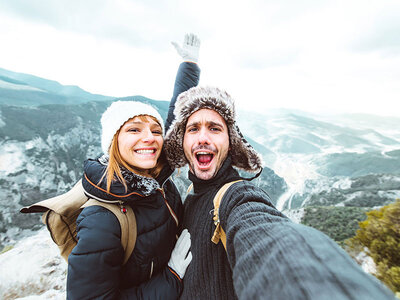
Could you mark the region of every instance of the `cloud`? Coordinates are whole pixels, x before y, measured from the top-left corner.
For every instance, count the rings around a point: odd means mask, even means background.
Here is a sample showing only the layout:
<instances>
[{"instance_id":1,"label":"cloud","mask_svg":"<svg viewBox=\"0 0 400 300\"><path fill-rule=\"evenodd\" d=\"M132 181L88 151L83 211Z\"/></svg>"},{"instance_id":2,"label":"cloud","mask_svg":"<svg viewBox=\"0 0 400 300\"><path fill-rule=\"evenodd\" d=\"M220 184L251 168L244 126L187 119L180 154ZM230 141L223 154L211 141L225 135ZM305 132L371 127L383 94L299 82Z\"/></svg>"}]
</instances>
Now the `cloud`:
<instances>
[{"instance_id":1,"label":"cloud","mask_svg":"<svg viewBox=\"0 0 400 300\"><path fill-rule=\"evenodd\" d=\"M169 1L166 3L163 1L140 1L118 0L114 1L106 0L87 0L83 1L73 0L60 0L56 1L48 0L34 0L28 1L16 0L4 2L1 5L2 10L26 21L30 20L40 24L45 24L54 28L60 30L89 35L102 39L116 40L122 43L138 47L158 47L164 50L170 39L169 32L174 32L184 24L189 22L185 15L174 15L175 8L179 4L178 1Z\"/></svg>"},{"instance_id":2,"label":"cloud","mask_svg":"<svg viewBox=\"0 0 400 300\"><path fill-rule=\"evenodd\" d=\"M400 62L398 33L400 29L400 3L396 0L345 1L311 0L298 1L284 0L215 1L211 0L139 0L31 0L26 0L0 1L0 36L4 47L0 48L0 66L11 70L33 74L59 81L64 84L73 84L95 93L118 96L140 94L159 99L167 99L171 92L177 65L180 61L170 44L171 39L180 42L185 32L197 33L202 41L199 65L202 69L201 84L216 85L226 89L240 99L246 99L245 106L255 108L273 106L304 108L349 109L350 104L354 110L367 107L364 103L374 105L394 112L392 102L399 97Z\"/></svg>"},{"instance_id":3,"label":"cloud","mask_svg":"<svg viewBox=\"0 0 400 300\"><path fill-rule=\"evenodd\" d=\"M400 40L399 36L400 30L400 20L398 16L394 17L389 17L382 22L377 24L356 41L354 43L352 49L356 51L365 52L378 51L385 55L391 56L400 55Z\"/></svg>"}]
</instances>

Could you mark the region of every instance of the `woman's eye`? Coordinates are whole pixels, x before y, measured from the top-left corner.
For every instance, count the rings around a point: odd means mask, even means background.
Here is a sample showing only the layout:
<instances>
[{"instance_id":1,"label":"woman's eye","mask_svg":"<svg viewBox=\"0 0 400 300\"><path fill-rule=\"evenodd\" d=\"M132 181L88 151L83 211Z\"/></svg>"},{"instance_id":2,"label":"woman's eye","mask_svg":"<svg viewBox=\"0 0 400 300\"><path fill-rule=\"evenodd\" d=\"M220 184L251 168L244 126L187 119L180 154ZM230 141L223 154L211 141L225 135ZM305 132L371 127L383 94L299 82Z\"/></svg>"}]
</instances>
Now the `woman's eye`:
<instances>
[{"instance_id":1,"label":"woman's eye","mask_svg":"<svg viewBox=\"0 0 400 300\"><path fill-rule=\"evenodd\" d=\"M127 132L134 132L132 133L139 132L139 129L135 128L131 128L127 130L129 131Z\"/></svg>"},{"instance_id":2,"label":"woman's eye","mask_svg":"<svg viewBox=\"0 0 400 300\"><path fill-rule=\"evenodd\" d=\"M162 131L160 130L156 130L151 132L156 135L161 135L162 133Z\"/></svg>"}]
</instances>

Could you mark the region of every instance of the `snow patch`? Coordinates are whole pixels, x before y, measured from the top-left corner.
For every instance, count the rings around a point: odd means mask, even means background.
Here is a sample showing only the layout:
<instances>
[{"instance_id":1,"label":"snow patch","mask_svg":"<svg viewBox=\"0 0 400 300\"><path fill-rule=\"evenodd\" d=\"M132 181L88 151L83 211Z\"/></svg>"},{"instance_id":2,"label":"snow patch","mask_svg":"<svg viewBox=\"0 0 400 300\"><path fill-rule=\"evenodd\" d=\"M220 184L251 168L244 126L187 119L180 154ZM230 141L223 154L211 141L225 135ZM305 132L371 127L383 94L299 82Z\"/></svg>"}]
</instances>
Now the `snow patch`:
<instances>
[{"instance_id":1,"label":"snow patch","mask_svg":"<svg viewBox=\"0 0 400 300\"><path fill-rule=\"evenodd\" d=\"M309 161L306 156L302 155L294 155L282 156L282 155L277 157L273 169L277 175L283 178L286 182L288 186L288 191L279 198L277 202L276 207L278 210L282 210L287 200L290 199L292 194L298 193L302 194L304 188L304 184L306 180L311 179L315 179L319 177L318 173L316 171L316 167L312 165Z\"/></svg>"},{"instance_id":2,"label":"snow patch","mask_svg":"<svg viewBox=\"0 0 400 300\"><path fill-rule=\"evenodd\" d=\"M300 224L302 219L304 215L304 208L302 208L298 209L284 210L283 213L285 215L292 221L295 223Z\"/></svg>"},{"instance_id":3,"label":"snow patch","mask_svg":"<svg viewBox=\"0 0 400 300\"><path fill-rule=\"evenodd\" d=\"M5 123L2 119L2 115L0 110L0 127L6 126L5 125Z\"/></svg>"},{"instance_id":4,"label":"snow patch","mask_svg":"<svg viewBox=\"0 0 400 300\"><path fill-rule=\"evenodd\" d=\"M400 199L400 190L389 190L385 191L378 191L378 196L381 197L386 197L396 199Z\"/></svg>"},{"instance_id":5,"label":"snow patch","mask_svg":"<svg viewBox=\"0 0 400 300\"><path fill-rule=\"evenodd\" d=\"M7 175L11 173L15 172L20 169L20 168L26 160L24 152L25 147L24 143L19 144L19 143L12 142L10 143L6 143L0 146L0 173L3 172Z\"/></svg>"},{"instance_id":6,"label":"snow patch","mask_svg":"<svg viewBox=\"0 0 400 300\"><path fill-rule=\"evenodd\" d=\"M27 238L19 242L10 250L0 255L0 299L17 299L23 297L22 299L65 299L65 294L67 263L60 257L58 248L51 239L47 229L44 228L35 235Z\"/></svg>"},{"instance_id":7,"label":"snow patch","mask_svg":"<svg viewBox=\"0 0 400 300\"><path fill-rule=\"evenodd\" d=\"M351 188L352 180L349 178L344 178L346 179L339 180L333 183L332 188L340 189L344 190L349 189Z\"/></svg>"},{"instance_id":8,"label":"snow patch","mask_svg":"<svg viewBox=\"0 0 400 300\"><path fill-rule=\"evenodd\" d=\"M360 264L362 269L367 273L371 274L375 274L376 272L376 265L371 257L367 255L364 251L362 251L355 257L356 261Z\"/></svg>"}]
</instances>

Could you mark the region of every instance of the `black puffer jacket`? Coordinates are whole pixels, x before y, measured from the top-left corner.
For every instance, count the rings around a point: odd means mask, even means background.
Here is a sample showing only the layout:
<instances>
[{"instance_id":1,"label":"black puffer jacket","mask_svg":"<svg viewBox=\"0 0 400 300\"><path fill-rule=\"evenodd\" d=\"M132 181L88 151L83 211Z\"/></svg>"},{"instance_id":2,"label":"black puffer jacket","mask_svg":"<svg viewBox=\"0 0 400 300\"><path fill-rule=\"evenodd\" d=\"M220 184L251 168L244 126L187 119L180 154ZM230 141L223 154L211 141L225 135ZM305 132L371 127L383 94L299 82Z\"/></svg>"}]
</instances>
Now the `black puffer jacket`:
<instances>
[{"instance_id":1,"label":"black puffer jacket","mask_svg":"<svg viewBox=\"0 0 400 300\"><path fill-rule=\"evenodd\" d=\"M68 258L67 299L177 299L182 289L182 284L179 278L167 265L178 234L178 227L174 217L180 220L182 216L182 206L179 194L175 186L168 178L172 172L169 167L165 167L156 180L137 178L137 182L128 187L128 192L120 183L114 183L111 188L111 193L105 193L105 185L104 181L97 186L106 166L98 160L86 160L85 165L85 172L82 182L86 192L93 197L108 200L124 200L126 204L132 206L137 220L138 235L134 251L125 266L121 266L124 254L121 244L121 235L119 222L113 214L102 207L92 206L84 209L77 220L78 243ZM174 106L177 96L182 92L198 84L200 71L197 65L192 63L182 63L177 74L174 91L170 106L170 113ZM164 128L168 129L173 119L168 118ZM117 195L123 197L113 197Z\"/></svg>"},{"instance_id":2,"label":"black puffer jacket","mask_svg":"<svg viewBox=\"0 0 400 300\"><path fill-rule=\"evenodd\" d=\"M134 251L126 264L122 267L123 251L121 244L120 228L119 223L114 214L99 206L92 206L84 209L77 220L78 243L69 257L67 288L67 299L177 299L181 290L181 280L167 266L178 232L178 225L176 221L182 217L182 206L179 194L175 186L168 178L171 172L167 166L156 180L139 176L133 179L126 192L122 184L118 182L112 184L110 193L105 193L106 185L105 179L97 185L107 166L96 160L87 160L84 167L85 171L82 182L84 189L88 196L98 199L111 200L121 200L132 207L135 213L137 223L138 235Z\"/></svg>"}]
</instances>

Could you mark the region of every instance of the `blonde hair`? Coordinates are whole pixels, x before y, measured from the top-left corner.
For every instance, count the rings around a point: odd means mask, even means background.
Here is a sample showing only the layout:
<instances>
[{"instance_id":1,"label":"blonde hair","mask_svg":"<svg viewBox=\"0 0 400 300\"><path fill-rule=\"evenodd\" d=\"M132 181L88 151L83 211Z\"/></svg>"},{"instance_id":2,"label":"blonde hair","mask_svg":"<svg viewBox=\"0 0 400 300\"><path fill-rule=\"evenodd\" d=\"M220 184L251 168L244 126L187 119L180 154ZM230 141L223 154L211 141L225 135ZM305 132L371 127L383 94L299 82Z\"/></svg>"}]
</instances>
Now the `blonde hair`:
<instances>
[{"instance_id":1,"label":"blonde hair","mask_svg":"<svg viewBox=\"0 0 400 300\"><path fill-rule=\"evenodd\" d=\"M119 150L118 140L118 136L123 125L117 131L113 137L109 150L109 159L107 167L100 181L101 182L106 176L107 184L107 192L110 192L111 183L116 180L120 181L124 186L127 191L127 187L125 179L124 180L121 170L121 166L132 172L142 176L151 177L155 178L159 175L162 169L166 163L166 159L163 148L160 155L154 168L150 169L148 173L142 171L129 165L122 157ZM152 116L148 115L138 115L137 117L143 122L149 123L148 117L161 126L156 118Z\"/></svg>"}]
</instances>

